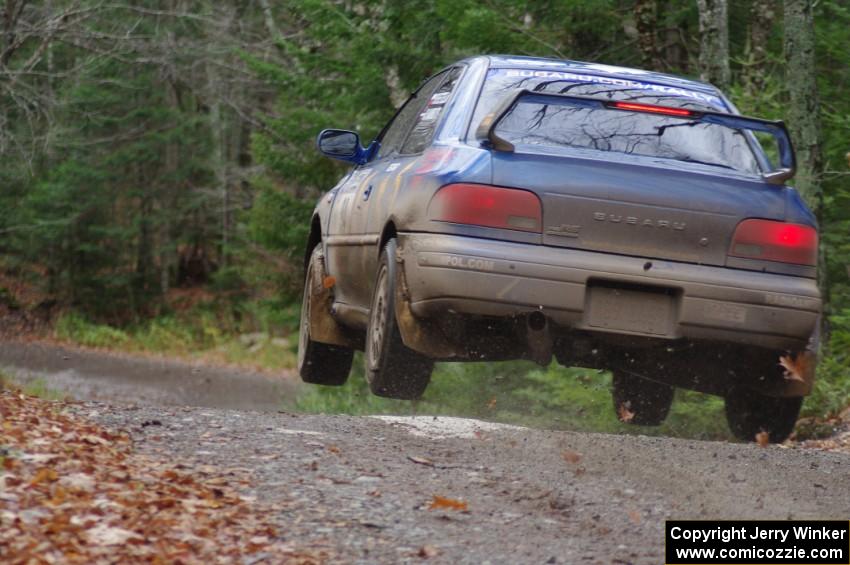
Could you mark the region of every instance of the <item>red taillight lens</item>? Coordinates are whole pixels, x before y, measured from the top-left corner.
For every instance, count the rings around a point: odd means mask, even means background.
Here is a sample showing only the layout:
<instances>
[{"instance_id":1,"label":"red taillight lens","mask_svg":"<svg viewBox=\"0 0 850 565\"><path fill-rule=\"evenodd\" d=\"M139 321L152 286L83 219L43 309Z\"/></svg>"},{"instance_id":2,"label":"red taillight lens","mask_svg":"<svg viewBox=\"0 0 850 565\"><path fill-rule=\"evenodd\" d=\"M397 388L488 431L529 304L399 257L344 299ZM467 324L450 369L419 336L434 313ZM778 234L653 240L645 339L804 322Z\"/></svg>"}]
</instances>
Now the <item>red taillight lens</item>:
<instances>
[{"instance_id":1,"label":"red taillight lens","mask_svg":"<svg viewBox=\"0 0 850 565\"><path fill-rule=\"evenodd\" d=\"M541 233L542 217L540 200L534 193L524 190L498 187L476 184L451 184L443 187L436 193L429 207L429 216L432 220L530 232Z\"/></svg>"},{"instance_id":2,"label":"red taillight lens","mask_svg":"<svg viewBox=\"0 0 850 565\"><path fill-rule=\"evenodd\" d=\"M680 117L695 117L699 113L686 109L627 102L613 102L608 104L608 107L623 110L627 110L639 112L659 114Z\"/></svg>"},{"instance_id":3,"label":"red taillight lens","mask_svg":"<svg viewBox=\"0 0 850 565\"><path fill-rule=\"evenodd\" d=\"M734 235L729 255L738 257L814 266L817 264L818 250L818 235L816 230L810 226L805 225L758 219L746 219L739 224Z\"/></svg>"}]
</instances>

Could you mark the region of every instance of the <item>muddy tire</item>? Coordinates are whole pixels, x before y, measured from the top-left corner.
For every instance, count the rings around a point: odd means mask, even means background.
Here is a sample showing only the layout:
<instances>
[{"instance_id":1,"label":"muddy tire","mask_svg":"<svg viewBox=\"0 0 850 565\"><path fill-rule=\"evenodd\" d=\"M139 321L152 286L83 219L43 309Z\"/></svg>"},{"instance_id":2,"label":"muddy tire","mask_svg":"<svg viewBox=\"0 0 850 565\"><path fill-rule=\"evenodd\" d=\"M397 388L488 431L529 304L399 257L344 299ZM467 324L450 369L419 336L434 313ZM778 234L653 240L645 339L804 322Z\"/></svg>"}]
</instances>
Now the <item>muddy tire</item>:
<instances>
[{"instance_id":1,"label":"muddy tire","mask_svg":"<svg viewBox=\"0 0 850 565\"><path fill-rule=\"evenodd\" d=\"M384 247L378 267L371 306L366 341L365 353L366 377L371 391L376 395L390 398L414 400L422 396L430 380L434 362L425 356L409 348L403 343L398 327L395 314L395 306L397 271L396 253L397 245L395 240L390 240Z\"/></svg>"},{"instance_id":2,"label":"muddy tire","mask_svg":"<svg viewBox=\"0 0 850 565\"><path fill-rule=\"evenodd\" d=\"M303 381L307 383L335 386L343 385L347 380L351 369L353 358L353 349L341 346L317 342L311 339L309 322L311 314L312 293L322 286L320 267L322 260L322 247L320 242L313 250L306 272L299 330L298 365L298 371ZM330 311L322 314L330 317Z\"/></svg>"},{"instance_id":3,"label":"muddy tire","mask_svg":"<svg viewBox=\"0 0 850 565\"><path fill-rule=\"evenodd\" d=\"M660 425L668 415L674 397L674 387L665 384L647 380L631 375L615 371L612 380L612 397L616 414L620 421L636 425L655 426Z\"/></svg>"},{"instance_id":4,"label":"muddy tire","mask_svg":"<svg viewBox=\"0 0 850 565\"><path fill-rule=\"evenodd\" d=\"M725 410L727 422L733 435L739 439L746 441L756 441L758 433L767 432L770 443L780 443L789 437L793 430L803 401L803 397L770 397L746 388L738 388L731 391L725 398Z\"/></svg>"}]
</instances>

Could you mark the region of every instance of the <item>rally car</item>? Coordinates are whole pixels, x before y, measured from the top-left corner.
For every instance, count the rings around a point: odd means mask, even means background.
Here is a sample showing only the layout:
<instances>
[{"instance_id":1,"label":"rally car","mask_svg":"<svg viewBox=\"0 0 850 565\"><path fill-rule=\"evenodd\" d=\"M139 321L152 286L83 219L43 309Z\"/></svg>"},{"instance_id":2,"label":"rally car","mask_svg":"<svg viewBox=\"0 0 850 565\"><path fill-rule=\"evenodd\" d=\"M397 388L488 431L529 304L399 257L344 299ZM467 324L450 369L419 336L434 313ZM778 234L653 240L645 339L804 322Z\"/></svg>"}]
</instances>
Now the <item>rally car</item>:
<instances>
[{"instance_id":1,"label":"rally car","mask_svg":"<svg viewBox=\"0 0 850 565\"><path fill-rule=\"evenodd\" d=\"M792 432L802 401L812 385L821 301L816 278L818 235L815 218L796 190L785 184L795 173L794 153L783 123L743 117L714 86L674 76L591 63L510 56L482 56L459 61L426 80L373 141L363 147L357 132L329 129L318 134L318 149L326 155L354 166L316 205L308 241L298 363L304 382L343 385L349 375L354 350L365 350L366 377L374 394L401 399L418 399L428 385L434 362L525 359L612 370L614 406L621 420L644 425L659 425L668 413L676 386L724 396L730 430L745 441L760 435L781 442Z\"/></svg>"}]
</instances>

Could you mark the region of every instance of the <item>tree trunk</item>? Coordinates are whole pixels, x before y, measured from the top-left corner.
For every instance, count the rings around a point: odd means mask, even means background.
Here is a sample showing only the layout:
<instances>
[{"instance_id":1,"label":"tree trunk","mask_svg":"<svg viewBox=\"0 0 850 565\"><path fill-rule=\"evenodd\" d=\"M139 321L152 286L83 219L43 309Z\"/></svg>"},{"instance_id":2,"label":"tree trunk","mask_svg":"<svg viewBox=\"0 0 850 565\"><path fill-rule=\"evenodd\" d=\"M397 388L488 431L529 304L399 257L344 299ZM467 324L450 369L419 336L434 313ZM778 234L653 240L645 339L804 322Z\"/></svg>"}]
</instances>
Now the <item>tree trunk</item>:
<instances>
[{"instance_id":1,"label":"tree trunk","mask_svg":"<svg viewBox=\"0 0 850 565\"><path fill-rule=\"evenodd\" d=\"M729 85L731 76L729 63L728 15L727 0L697 0L699 13L700 49L699 61L702 80L709 82L722 89L726 89Z\"/></svg>"},{"instance_id":2,"label":"tree trunk","mask_svg":"<svg viewBox=\"0 0 850 565\"><path fill-rule=\"evenodd\" d=\"M165 146L164 175L168 183L164 187L162 199L159 254L160 272L160 291L164 301L167 297L170 288L171 278L176 266L177 243L175 238L173 222L175 211L178 207L178 197L181 187L174 182L179 168L180 154L180 146L177 140L171 138ZM173 128L178 128L177 120L180 113L180 96L174 77L170 77L161 84L165 94L166 104L174 119ZM169 37L172 42L174 37Z\"/></svg>"},{"instance_id":3,"label":"tree trunk","mask_svg":"<svg viewBox=\"0 0 850 565\"><path fill-rule=\"evenodd\" d=\"M275 21L271 6L267 0L259 0L259 5L263 14L264 24L271 38L276 42L280 41L283 38Z\"/></svg>"},{"instance_id":4,"label":"tree trunk","mask_svg":"<svg viewBox=\"0 0 850 565\"><path fill-rule=\"evenodd\" d=\"M658 51L660 59L666 70L682 74L690 74L690 59L687 39L694 34L688 17L684 17L679 13L677 0L659 0L658 5L658 18L660 30Z\"/></svg>"},{"instance_id":5,"label":"tree trunk","mask_svg":"<svg viewBox=\"0 0 850 565\"><path fill-rule=\"evenodd\" d=\"M752 95L756 95L764 90L767 59L767 45L776 14L776 0L753 0L750 13L748 44L746 56L746 64L745 81L748 92Z\"/></svg>"},{"instance_id":6,"label":"tree trunk","mask_svg":"<svg viewBox=\"0 0 850 565\"><path fill-rule=\"evenodd\" d=\"M796 181L796 187L815 213L819 215L822 199L820 184L820 176L822 168L822 158L820 145L819 106L815 60L815 45L812 0L784 0L785 33L784 46L786 62L786 83L789 95L788 121L796 152L798 169Z\"/></svg>"},{"instance_id":7,"label":"tree trunk","mask_svg":"<svg viewBox=\"0 0 850 565\"><path fill-rule=\"evenodd\" d=\"M816 61L813 14L813 4L811 0L784 0L784 49L786 61L786 83L789 95L788 119L790 132L795 148L797 160L797 171L795 186L817 217L821 217L823 198L821 186L822 158L820 142L819 106L816 70ZM824 300L828 305L830 298L829 282L826 276L826 248L822 244L818 259L819 283ZM829 344L829 325L824 315L820 329L820 343Z\"/></svg>"},{"instance_id":8,"label":"tree trunk","mask_svg":"<svg viewBox=\"0 0 850 565\"><path fill-rule=\"evenodd\" d=\"M656 36L656 30L658 26L658 6L656 0L636 0L634 8L634 14L638 36L638 41L641 53L641 64L643 68L654 70L661 70L661 64Z\"/></svg>"},{"instance_id":9,"label":"tree trunk","mask_svg":"<svg viewBox=\"0 0 850 565\"><path fill-rule=\"evenodd\" d=\"M220 267L226 267L228 262L229 244L229 210L230 203L226 141L225 119L221 101L216 97L211 104L210 121L211 132L213 137L213 169L220 198L220 227L221 233L219 259ZM213 90L215 82L211 80L211 86Z\"/></svg>"}]
</instances>

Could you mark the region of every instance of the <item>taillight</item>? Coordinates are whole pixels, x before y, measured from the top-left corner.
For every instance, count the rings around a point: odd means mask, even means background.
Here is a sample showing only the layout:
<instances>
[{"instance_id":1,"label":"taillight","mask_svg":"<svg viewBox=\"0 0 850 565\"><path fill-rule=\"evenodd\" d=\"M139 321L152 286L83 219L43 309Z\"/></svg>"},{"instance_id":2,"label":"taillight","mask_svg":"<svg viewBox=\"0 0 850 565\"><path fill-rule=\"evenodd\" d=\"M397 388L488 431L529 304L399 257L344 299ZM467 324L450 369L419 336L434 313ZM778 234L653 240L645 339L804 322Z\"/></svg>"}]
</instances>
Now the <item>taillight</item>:
<instances>
[{"instance_id":1,"label":"taillight","mask_svg":"<svg viewBox=\"0 0 850 565\"><path fill-rule=\"evenodd\" d=\"M732 242L729 255L738 257L797 264L815 266L818 258L818 235L816 230L810 226L798 224L758 219L747 219L738 224Z\"/></svg>"},{"instance_id":2,"label":"taillight","mask_svg":"<svg viewBox=\"0 0 850 565\"><path fill-rule=\"evenodd\" d=\"M540 200L534 193L524 190L477 184L466 184L460 183L443 186L434 196L429 207L429 216L431 220L540 233L542 224L542 216Z\"/></svg>"},{"instance_id":3,"label":"taillight","mask_svg":"<svg viewBox=\"0 0 850 565\"><path fill-rule=\"evenodd\" d=\"M606 104L610 108L640 112L657 114L680 117L697 117L699 113L687 109L628 102L611 102Z\"/></svg>"}]
</instances>

